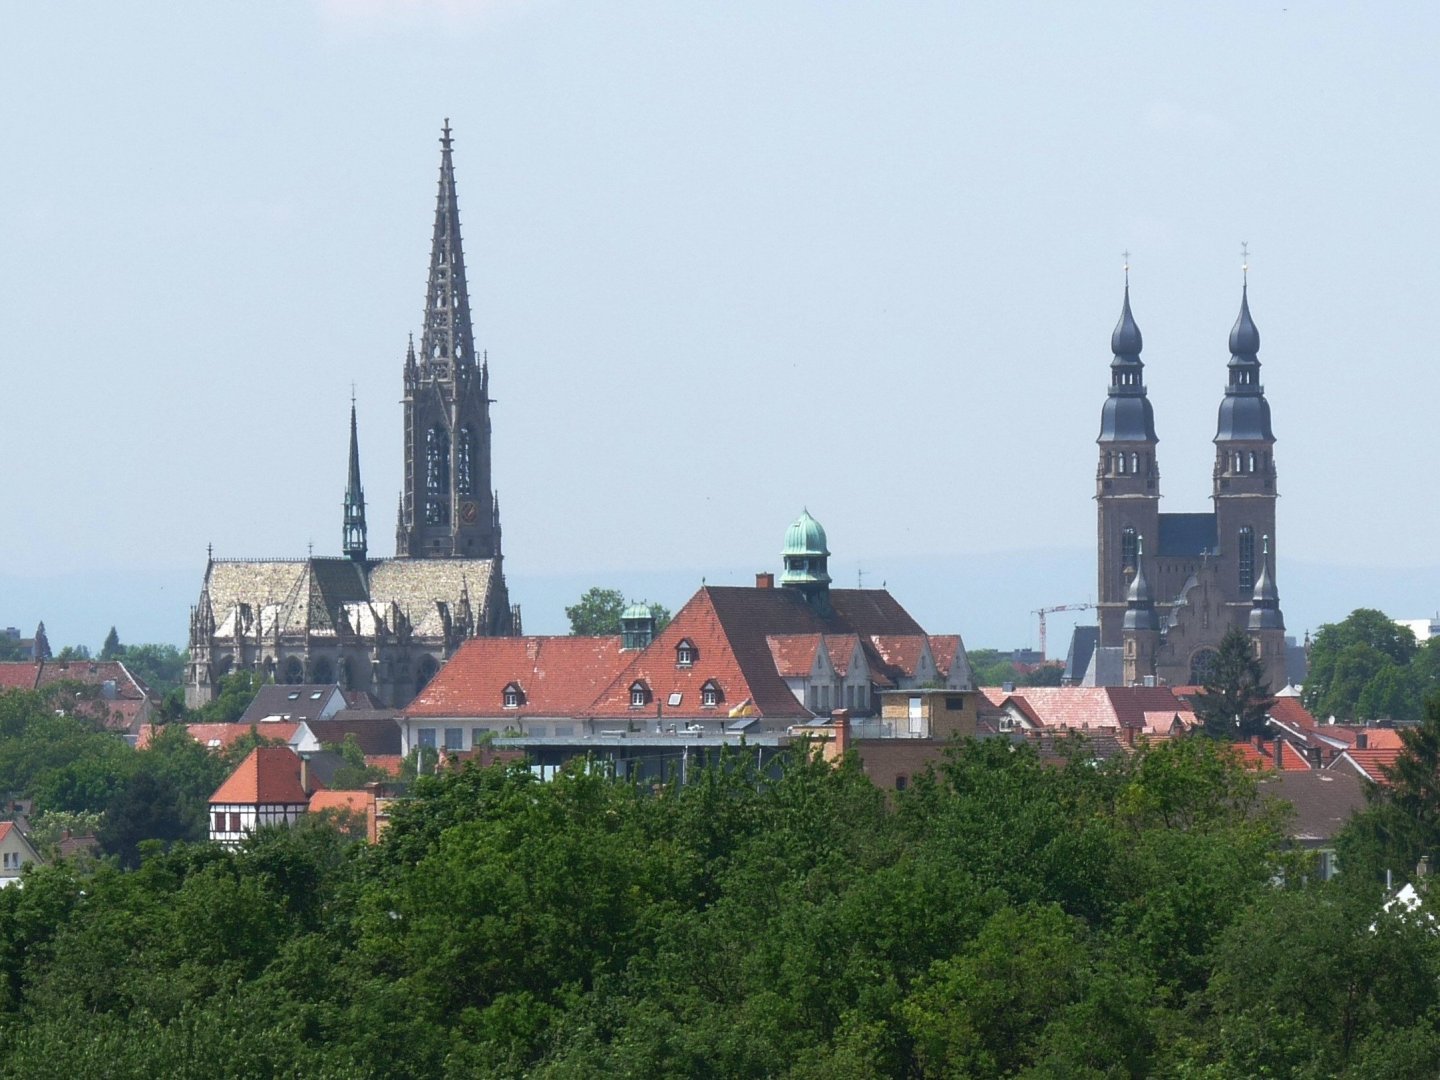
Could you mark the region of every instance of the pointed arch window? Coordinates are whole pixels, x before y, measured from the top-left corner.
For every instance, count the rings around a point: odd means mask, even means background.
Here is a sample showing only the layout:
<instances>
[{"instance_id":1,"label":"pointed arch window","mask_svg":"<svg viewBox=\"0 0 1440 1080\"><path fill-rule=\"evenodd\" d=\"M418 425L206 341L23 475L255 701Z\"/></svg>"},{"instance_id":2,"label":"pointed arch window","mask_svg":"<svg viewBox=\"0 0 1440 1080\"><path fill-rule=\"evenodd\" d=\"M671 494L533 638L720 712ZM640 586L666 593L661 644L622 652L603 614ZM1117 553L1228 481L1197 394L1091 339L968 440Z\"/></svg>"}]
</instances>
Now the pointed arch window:
<instances>
[{"instance_id":1,"label":"pointed arch window","mask_svg":"<svg viewBox=\"0 0 1440 1080\"><path fill-rule=\"evenodd\" d=\"M1138 476L1140 472L1140 461L1138 452L1132 452L1130 457L1131 463L1131 473Z\"/></svg>"},{"instance_id":2,"label":"pointed arch window","mask_svg":"<svg viewBox=\"0 0 1440 1080\"><path fill-rule=\"evenodd\" d=\"M1253 529L1247 525L1239 530L1237 546L1238 564L1238 586L1243 593L1253 589L1255 580L1255 541Z\"/></svg>"},{"instance_id":3,"label":"pointed arch window","mask_svg":"<svg viewBox=\"0 0 1440 1080\"><path fill-rule=\"evenodd\" d=\"M1121 539L1122 571L1133 572L1137 566L1138 546L1138 536L1136 530L1130 526L1123 530Z\"/></svg>"},{"instance_id":4,"label":"pointed arch window","mask_svg":"<svg viewBox=\"0 0 1440 1080\"><path fill-rule=\"evenodd\" d=\"M456 455L456 489L458 494L472 494L475 489L474 472L477 442L473 427L467 424L461 428L457 438Z\"/></svg>"},{"instance_id":5,"label":"pointed arch window","mask_svg":"<svg viewBox=\"0 0 1440 1080\"><path fill-rule=\"evenodd\" d=\"M448 503L450 472L450 444L448 435L443 427L438 424L430 428L426 436L426 523L433 525L448 524Z\"/></svg>"}]
</instances>

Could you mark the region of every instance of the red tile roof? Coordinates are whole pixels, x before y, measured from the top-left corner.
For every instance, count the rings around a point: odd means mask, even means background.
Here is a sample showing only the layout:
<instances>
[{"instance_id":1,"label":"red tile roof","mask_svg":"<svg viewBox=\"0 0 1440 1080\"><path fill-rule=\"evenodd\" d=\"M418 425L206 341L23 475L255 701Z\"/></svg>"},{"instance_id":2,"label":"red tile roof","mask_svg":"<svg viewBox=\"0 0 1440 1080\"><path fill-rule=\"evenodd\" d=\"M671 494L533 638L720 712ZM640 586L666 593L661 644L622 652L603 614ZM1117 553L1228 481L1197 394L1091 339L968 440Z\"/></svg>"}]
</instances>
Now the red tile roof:
<instances>
[{"instance_id":1,"label":"red tile roof","mask_svg":"<svg viewBox=\"0 0 1440 1080\"><path fill-rule=\"evenodd\" d=\"M961 635L929 635L929 642L933 658L938 671L942 678L949 678L951 665L960 647Z\"/></svg>"},{"instance_id":2,"label":"red tile roof","mask_svg":"<svg viewBox=\"0 0 1440 1080\"><path fill-rule=\"evenodd\" d=\"M364 815L374 800L374 793L364 790L322 790L314 791L309 800L309 812L327 810L347 811Z\"/></svg>"},{"instance_id":3,"label":"red tile roof","mask_svg":"<svg viewBox=\"0 0 1440 1080\"><path fill-rule=\"evenodd\" d=\"M928 638L922 634L891 635L887 634L878 634L870 636L870 643L890 676L914 677L919 670L928 645Z\"/></svg>"},{"instance_id":4,"label":"red tile roof","mask_svg":"<svg viewBox=\"0 0 1440 1080\"><path fill-rule=\"evenodd\" d=\"M1376 749L1358 750L1353 748L1342 752L1331 766L1336 768L1348 766L1375 783L1388 786L1390 782L1385 770L1393 765L1400 755L1400 749Z\"/></svg>"},{"instance_id":5,"label":"red tile roof","mask_svg":"<svg viewBox=\"0 0 1440 1080\"><path fill-rule=\"evenodd\" d=\"M0 662L0 689L34 689L40 672L41 663L24 661Z\"/></svg>"},{"instance_id":6,"label":"red tile roof","mask_svg":"<svg viewBox=\"0 0 1440 1080\"><path fill-rule=\"evenodd\" d=\"M1315 718L1306 710L1298 697L1287 696L1274 698L1267 709L1269 716L1279 722L1300 728L1311 728L1316 726Z\"/></svg>"},{"instance_id":7,"label":"red tile roof","mask_svg":"<svg viewBox=\"0 0 1440 1080\"><path fill-rule=\"evenodd\" d=\"M566 636L532 637L477 638L466 641L404 712L409 717L479 717L575 716L587 708L623 662L619 636L597 637ZM522 691L522 702L517 708L504 708L504 690L513 681Z\"/></svg>"},{"instance_id":8,"label":"red tile roof","mask_svg":"<svg viewBox=\"0 0 1440 1080\"><path fill-rule=\"evenodd\" d=\"M288 747L256 747L229 776L210 798L210 804L269 805L309 804L313 790L324 787L312 774L309 779L311 792L301 785L301 758Z\"/></svg>"},{"instance_id":9,"label":"red tile roof","mask_svg":"<svg viewBox=\"0 0 1440 1080\"><path fill-rule=\"evenodd\" d=\"M989 687L980 690L993 705L1002 706L1008 702L1046 727L1080 730L1124 729L1158 738L1168 735L1177 716L1182 730L1195 724L1194 712L1166 687L1025 687L1010 691Z\"/></svg>"},{"instance_id":10,"label":"red tile roof","mask_svg":"<svg viewBox=\"0 0 1440 1080\"><path fill-rule=\"evenodd\" d=\"M767 641L776 670L783 678L807 678L813 670L816 651L823 640L823 634L813 634L767 635Z\"/></svg>"},{"instance_id":11,"label":"red tile roof","mask_svg":"<svg viewBox=\"0 0 1440 1080\"><path fill-rule=\"evenodd\" d=\"M886 590L831 589L829 595L832 614L819 615L792 589L710 586L698 591L647 649L634 656L597 698L588 715L610 717L663 714L669 716L703 718L716 716L716 710L701 707L700 687L713 679L722 692L721 710L749 699L757 715L773 720L808 719L812 714L799 702L777 669L769 640L772 636L823 634L827 637L857 634L863 646L872 635L923 635L923 630ZM686 637L696 645L698 656L691 669L675 668L674 645ZM631 710L629 689L637 681L644 681L652 696L649 708ZM867 649L873 677L884 674L878 659ZM677 706L667 704L675 694L681 695Z\"/></svg>"},{"instance_id":12,"label":"red tile roof","mask_svg":"<svg viewBox=\"0 0 1440 1080\"><path fill-rule=\"evenodd\" d=\"M298 722L277 722L256 724L226 723L198 723L184 725L187 734L198 743L213 749L226 749L244 737L254 733L266 739L288 742L300 726ZM137 741L137 747L143 749L144 745ZM148 737L144 742L148 746ZM147 733L142 730L142 737Z\"/></svg>"}]
</instances>

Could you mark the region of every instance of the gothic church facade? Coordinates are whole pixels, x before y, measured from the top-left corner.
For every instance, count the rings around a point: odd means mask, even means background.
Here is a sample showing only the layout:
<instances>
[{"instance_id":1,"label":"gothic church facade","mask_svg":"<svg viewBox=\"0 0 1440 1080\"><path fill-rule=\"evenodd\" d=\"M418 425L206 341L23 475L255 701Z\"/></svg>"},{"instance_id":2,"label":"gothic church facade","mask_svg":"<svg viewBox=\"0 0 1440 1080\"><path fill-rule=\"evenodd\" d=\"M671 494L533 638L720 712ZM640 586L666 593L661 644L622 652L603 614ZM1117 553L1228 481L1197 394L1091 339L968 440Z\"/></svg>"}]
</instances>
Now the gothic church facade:
<instances>
[{"instance_id":1,"label":"gothic church facade","mask_svg":"<svg viewBox=\"0 0 1440 1080\"><path fill-rule=\"evenodd\" d=\"M1158 683L1178 685L1203 683L1221 638L1234 626L1249 635L1272 689L1286 685L1284 622L1275 582L1277 488L1270 411L1260 380L1259 335L1248 306L1248 284L1242 290L1241 309L1229 336L1228 378L1218 415L1210 513L1162 513L1155 419L1143 378L1142 336L1131 311L1128 280L1120 318L1112 336L1111 384L1102 412L1096 484L1098 515L1098 628L1077 628L1066 675L1074 682L1100 685Z\"/></svg>"},{"instance_id":2,"label":"gothic church facade","mask_svg":"<svg viewBox=\"0 0 1440 1080\"><path fill-rule=\"evenodd\" d=\"M488 362L474 348L455 186L449 121L443 129L440 175L422 334L418 353L412 337L403 365L404 487L398 506L395 558L371 559L354 406L351 411L348 481L343 501L342 556L288 559L208 559L199 600L191 610L186 700L193 708L214 698L221 678L234 670L250 670L278 683L339 683L349 689L367 691L389 707L405 706L465 639L518 633L518 609L511 609L504 578L498 505L491 487L491 436Z\"/></svg>"}]
</instances>

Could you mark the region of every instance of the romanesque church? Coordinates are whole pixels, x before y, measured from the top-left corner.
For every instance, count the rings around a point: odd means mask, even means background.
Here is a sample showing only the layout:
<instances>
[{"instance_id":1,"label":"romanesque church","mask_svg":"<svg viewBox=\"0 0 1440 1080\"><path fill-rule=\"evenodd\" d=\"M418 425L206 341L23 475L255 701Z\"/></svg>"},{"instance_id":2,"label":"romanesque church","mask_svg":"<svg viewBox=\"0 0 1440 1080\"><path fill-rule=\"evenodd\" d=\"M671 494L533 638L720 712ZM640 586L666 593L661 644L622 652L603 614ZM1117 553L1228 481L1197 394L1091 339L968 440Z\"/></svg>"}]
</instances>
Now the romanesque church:
<instances>
[{"instance_id":1,"label":"romanesque church","mask_svg":"<svg viewBox=\"0 0 1440 1080\"><path fill-rule=\"evenodd\" d=\"M281 683L338 683L349 689L367 691L389 707L405 706L466 638L518 633L518 609L511 609L504 578L498 505L492 490L488 363L474 346L456 195L449 121L443 129L440 175L422 333L418 352L412 339L403 364L404 486L398 508L395 558L370 558L354 406L351 411L348 481L344 496L342 556L284 559L209 558L199 599L191 611L186 702L193 707L213 699L220 679L233 670L248 669Z\"/></svg>"},{"instance_id":2,"label":"romanesque church","mask_svg":"<svg viewBox=\"0 0 1440 1080\"><path fill-rule=\"evenodd\" d=\"M1211 513L1162 513L1154 413L1143 381L1142 334L1131 312L1128 279L1120 319L1112 335L1111 381L1102 411L1096 484L1098 511L1098 627L1077 627L1067 662L1066 681L1082 685L1195 684L1203 682L1221 639L1232 626L1248 633L1273 690L1286 686L1286 640L1275 580L1277 491L1270 409L1260 381L1259 335L1248 306L1248 285L1242 288L1240 311L1229 336L1228 377L1217 418Z\"/></svg>"}]
</instances>

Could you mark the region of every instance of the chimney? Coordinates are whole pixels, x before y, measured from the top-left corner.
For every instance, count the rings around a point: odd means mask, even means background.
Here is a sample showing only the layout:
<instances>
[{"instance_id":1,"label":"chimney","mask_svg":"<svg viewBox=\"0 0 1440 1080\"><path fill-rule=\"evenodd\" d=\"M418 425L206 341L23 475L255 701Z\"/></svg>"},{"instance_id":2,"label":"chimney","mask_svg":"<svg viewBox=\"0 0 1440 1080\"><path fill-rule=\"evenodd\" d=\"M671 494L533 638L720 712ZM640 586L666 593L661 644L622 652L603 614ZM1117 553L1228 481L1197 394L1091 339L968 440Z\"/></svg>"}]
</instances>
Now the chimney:
<instances>
[{"instance_id":1,"label":"chimney","mask_svg":"<svg viewBox=\"0 0 1440 1080\"><path fill-rule=\"evenodd\" d=\"M1278 771L1283 771L1283 759L1284 741L1278 734L1273 741L1273 758L1274 768Z\"/></svg>"},{"instance_id":2,"label":"chimney","mask_svg":"<svg viewBox=\"0 0 1440 1080\"><path fill-rule=\"evenodd\" d=\"M757 572L755 580L755 587L758 589L773 589L775 584L775 578L773 572Z\"/></svg>"},{"instance_id":3,"label":"chimney","mask_svg":"<svg viewBox=\"0 0 1440 1080\"><path fill-rule=\"evenodd\" d=\"M1262 735L1255 735L1251 737L1251 741L1254 748L1260 751L1264 751L1264 740Z\"/></svg>"},{"instance_id":4,"label":"chimney","mask_svg":"<svg viewBox=\"0 0 1440 1080\"><path fill-rule=\"evenodd\" d=\"M300 762L300 785L303 792L308 796L312 793L310 783L308 760L305 756L299 754Z\"/></svg>"},{"instance_id":5,"label":"chimney","mask_svg":"<svg viewBox=\"0 0 1440 1080\"><path fill-rule=\"evenodd\" d=\"M1360 750L1364 750L1368 749L1368 732L1361 731L1356 733L1355 744L1355 749Z\"/></svg>"},{"instance_id":6,"label":"chimney","mask_svg":"<svg viewBox=\"0 0 1440 1080\"><path fill-rule=\"evenodd\" d=\"M1423 879L1427 877L1430 871L1430 860L1428 855L1422 855L1416 867L1416 875L1417 879Z\"/></svg>"},{"instance_id":7,"label":"chimney","mask_svg":"<svg viewBox=\"0 0 1440 1080\"><path fill-rule=\"evenodd\" d=\"M850 713L848 709L843 708L832 711L831 722L834 729L833 755L837 760L847 752L851 745Z\"/></svg>"}]
</instances>

